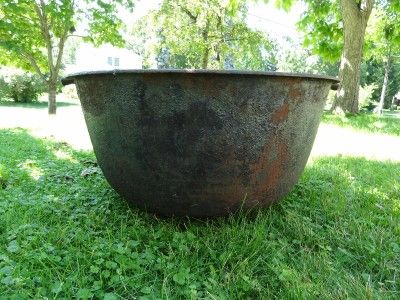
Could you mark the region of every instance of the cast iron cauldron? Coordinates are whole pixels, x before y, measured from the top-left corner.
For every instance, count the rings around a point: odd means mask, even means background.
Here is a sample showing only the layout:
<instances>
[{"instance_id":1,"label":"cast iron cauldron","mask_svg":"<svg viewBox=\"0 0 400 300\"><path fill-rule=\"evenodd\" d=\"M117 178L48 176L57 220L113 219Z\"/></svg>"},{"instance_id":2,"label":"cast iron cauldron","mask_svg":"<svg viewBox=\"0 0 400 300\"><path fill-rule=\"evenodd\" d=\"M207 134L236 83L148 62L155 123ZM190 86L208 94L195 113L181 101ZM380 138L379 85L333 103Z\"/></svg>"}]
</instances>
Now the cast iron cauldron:
<instances>
[{"instance_id":1,"label":"cast iron cauldron","mask_svg":"<svg viewBox=\"0 0 400 300\"><path fill-rule=\"evenodd\" d=\"M337 86L339 82L335 78L311 75L263 72L188 70L120 70L110 71L76 73L63 79L64 84L75 83L82 106L87 126L98 162L107 180L118 193L141 209L161 215L204 217L225 215L240 208L248 209L265 206L282 198L293 188L304 168L310 153L328 92Z\"/></svg>"}]
</instances>

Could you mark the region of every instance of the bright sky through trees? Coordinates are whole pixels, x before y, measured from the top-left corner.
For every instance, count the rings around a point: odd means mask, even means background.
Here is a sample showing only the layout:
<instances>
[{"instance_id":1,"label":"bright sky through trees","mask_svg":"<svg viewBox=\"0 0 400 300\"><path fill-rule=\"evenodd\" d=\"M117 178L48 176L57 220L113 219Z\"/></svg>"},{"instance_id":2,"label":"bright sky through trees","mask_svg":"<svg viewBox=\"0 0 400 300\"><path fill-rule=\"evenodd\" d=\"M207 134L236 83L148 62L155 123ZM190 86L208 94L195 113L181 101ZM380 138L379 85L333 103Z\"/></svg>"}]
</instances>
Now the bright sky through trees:
<instances>
[{"instance_id":1,"label":"bright sky through trees","mask_svg":"<svg viewBox=\"0 0 400 300\"><path fill-rule=\"evenodd\" d=\"M290 36L292 39L296 40L300 38L300 34L296 30L296 24L303 10L303 6L300 2L293 6L293 8L287 13L276 8L273 2L266 4L260 2L256 3L249 2L248 23L249 26L258 30L264 31L274 38L278 40L286 36ZM161 2L161 0L143 0L136 2L133 13L125 12L123 18L128 26L132 25L136 21L141 17L147 14L152 9L156 9Z\"/></svg>"}]
</instances>

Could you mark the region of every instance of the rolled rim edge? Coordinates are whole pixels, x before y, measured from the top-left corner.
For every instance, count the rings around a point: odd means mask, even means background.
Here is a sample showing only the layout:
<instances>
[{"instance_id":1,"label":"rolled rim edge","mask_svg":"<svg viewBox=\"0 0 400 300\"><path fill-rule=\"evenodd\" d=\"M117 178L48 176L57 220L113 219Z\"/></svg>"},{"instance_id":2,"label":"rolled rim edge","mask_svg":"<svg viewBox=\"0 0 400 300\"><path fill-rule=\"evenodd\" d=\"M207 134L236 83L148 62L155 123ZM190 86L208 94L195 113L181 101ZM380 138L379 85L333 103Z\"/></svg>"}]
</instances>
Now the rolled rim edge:
<instances>
[{"instance_id":1,"label":"rolled rim edge","mask_svg":"<svg viewBox=\"0 0 400 300\"><path fill-rule=\"evenodd\" d=\"M87 71L72 73L62 78L62 82L64 85L72 83L76 77L80 77L94 75L106 75L129 74L204 74L231 75L235 75L240 76L242 75L251 76L284 77L293 78L318 79L327 80L333 83L339 83L340 81L338 78L330 76L324 75L301 73L278 72L258 71L234 70L219 70L197 69L116 69L114 70L105 70Z\"/></svg>"}]
</instances>

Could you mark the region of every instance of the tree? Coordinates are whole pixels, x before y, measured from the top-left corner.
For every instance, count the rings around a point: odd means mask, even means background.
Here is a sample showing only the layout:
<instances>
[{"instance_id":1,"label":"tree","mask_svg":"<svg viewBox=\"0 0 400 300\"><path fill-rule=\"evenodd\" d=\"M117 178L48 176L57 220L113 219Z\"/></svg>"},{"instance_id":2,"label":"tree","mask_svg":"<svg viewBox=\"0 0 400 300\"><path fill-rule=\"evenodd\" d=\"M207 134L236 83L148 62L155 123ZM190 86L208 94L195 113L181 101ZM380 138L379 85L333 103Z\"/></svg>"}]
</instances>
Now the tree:
<instances>
[{"instance_id":1,"label":"tree","mask_svg":"<svg viewBox=\"0 0 400 300\"><path fill-rule=\"evenodd\" d=\"M360 78L360 71L362 59L366 27L374 4L374 0L301 0L306 6L306 10L298 24L300 29L305 32L305 45L310 47L314 52L333 62L340 57L340 62L339 78L341 82L340 88L338 89L333 108L338 106L346 112L354 113L358 113L358 98ZM296 0L274 0L278 7L288 10ZM235 2L238 0L230 0Z\"/></svg>"},{"instance_id":2,"label":"tree","mask_svg":"<svg viewBox=\"0 0 400 300\"><path fill-rule=\"evenodd\" d=\"M308 9L299 23L299 28L306 32L306 45L308 45L318 53L331 60L335 60L340 52L340 62L339 77L341 84L334 101L332 108L340 107L343 111L351 113L357 113L359 108L358 102L359 94L361 65L362 61L366 29L371 12L374 4L374 0L326 0L318 1L304 0Z\"/></svg>"},{"instance_id":3,"label":"tree","mask_svg":"<svg viewBox=\"0 0 400 300\"><path fill-rule=\"evenodd\" d=\"M36 72L46 84L48 89L48 114L56 114L56 97L57 85L62 64L65 43L69 37L74 35L75 29L79 23L85 22L87 27L84 39L97 45L107 42L117 45L123 45L123 40L119 32L123 25L117 14L119 5L122 5L131 9L133 5L131 0L119 0L115 1L99 0L83 0L79 1L71 0L0 0L0 63L16 66L26 70Z\"/></svg>"},{"instance_id":4,"label":"tree","mask_svg":"<svg viewBox=\"0 0 400 300\"><path fill-rule=\"evenodd\" d=\"M358 101L359 95L360 75L366 27L367 27L369 17L372 11L374 0L363 0L359 1L349 0L341 0L340 4L343 21L343 28L344 42L340 67L339 78L341 81L341 85L337 93L333 107L338 106L342 108L346 112L357 113L359 108Z\"/></svg>"},{"instance_id":5,"label":"tree","mask_svg":"<svg viewBox=\"0 0 400 300\"><path fill-rule=\"evenodd\" d=\"M135 40L132 44L135 49L150 61L155 55L159 68L180 68L225 69L230 68L268 70L275 64L275 50L274 45L262 32L250 29L246 24L247 9L245 0L239 0L235 7L230 6L228 1L218 0L164 0L159 9L146 16L136 24L133 33ZM144 45L144 47L134 46L138 44Z\"/></svg>"},{"instance_id":6,"label":"tree","mask_svg":"<svg viewBox=\"0 0 400 300\"><path fill-rule=\"evenodd\" d=\"M386 0L378 1L377 6L371 17L371 23L367 32L369 47L368 53L370 58L384 66L384 73L379 104L376 110L378 114L382 114L386 96L390 83L390 79L391 71L393 67L394 59L399 57L400 51L400 26L398 22L400 15L399 11Z\"/></svg>"}]
</instances>

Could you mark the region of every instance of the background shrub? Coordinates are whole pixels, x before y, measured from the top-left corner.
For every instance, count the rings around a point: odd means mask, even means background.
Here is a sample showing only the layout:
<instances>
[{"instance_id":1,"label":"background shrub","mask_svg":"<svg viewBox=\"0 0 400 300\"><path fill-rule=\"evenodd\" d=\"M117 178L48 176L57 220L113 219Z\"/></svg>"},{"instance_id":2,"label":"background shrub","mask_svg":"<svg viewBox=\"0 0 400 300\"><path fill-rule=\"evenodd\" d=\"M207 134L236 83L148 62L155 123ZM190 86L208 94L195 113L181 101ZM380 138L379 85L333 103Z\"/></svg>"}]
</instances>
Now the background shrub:
<instances>
[{"instance_id":1,"label":"background shrub","mask_svg":"<svg viewBox=\"0 0 400 300\"><path fill-rule=\"evenodd\" d=\"M40 78L36 75L29 74L25 72L24 74L16 75L12 76L10 81L8 85L9 87L9 96L16 102L28 103L29 102L34 102L38 100L39 95L46 91L46 87Z\"/></svg>"},{"instance_id":2,"label":"background shrub","mask_svg":"<svg viewBox=\"0 0 400 300\"><path fill-rule=\"evenodd\" d=\"M378 103L374 97L374 92L378 87L377 83L373 83L368 85L360 86L359 95L359 108L362 109L372 110Z\"/></svg>"},{"instance_id":3,"label":"background shrub","mask_svg":"<svg viewBox=\"0 0 400 300\"><path fill-rule=\"evenodd\" d=\"M9 97L9 87L3 76L0 75L0 101L7 100Z\"/></svg>"},{"instance_id":4,"label":"background shrub","mask_svg":"<svg viewBox=\"0 0 400 300\"><path fill-rule=\"evenodd\" d=\"M0 72L0 99L11 99L16 102L20 102L24 103L33 102L37 101L40 94L41 94L47 90L46 85L41 78L37 75L29 73L23 72L21 70L8 68L10 69L2 69Z\"/></svg>"}]
</instances>

